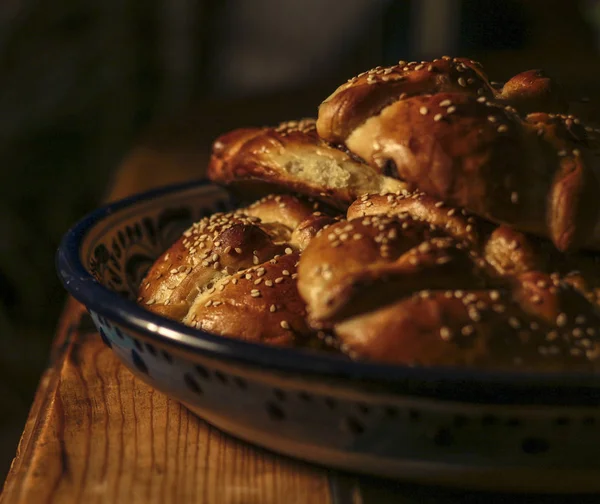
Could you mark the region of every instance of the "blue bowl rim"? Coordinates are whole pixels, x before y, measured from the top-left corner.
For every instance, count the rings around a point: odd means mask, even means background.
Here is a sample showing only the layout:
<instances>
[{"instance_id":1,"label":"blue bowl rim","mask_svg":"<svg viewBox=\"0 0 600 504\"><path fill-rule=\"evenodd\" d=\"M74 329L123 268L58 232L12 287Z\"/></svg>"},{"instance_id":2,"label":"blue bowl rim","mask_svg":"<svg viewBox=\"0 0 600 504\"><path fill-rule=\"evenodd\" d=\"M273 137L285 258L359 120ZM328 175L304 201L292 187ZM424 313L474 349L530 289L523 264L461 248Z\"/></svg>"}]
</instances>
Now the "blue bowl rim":
<instances>
[{"instance_id":1,"label":"blue bowl rim","mask_svg":"<svg viewBox=\"0 0 600 504\"><path fill-rule=\"evenodd\" d=\"M379 389L389 392L469 402L504 404L519 403L588 405L600 403L600 374L577 372L554 373L544 372L480 370L473 368L445 367L420 367L353 361L323 352L276 347L214 335L155 314L101 285L84 266L79 253L81 244L88 231L97 223L115 212L164 195L207 185L218 185L209 180L201 179L194 181L169 185L133 195L100 207L84 216L64 234L56 254L56 269L64 288L88 309L125 328L139 332L163 345L172 346L184 351L279 372L298 374L306 377L350 381L356 386Z\"/></svg>"}]
</instances>

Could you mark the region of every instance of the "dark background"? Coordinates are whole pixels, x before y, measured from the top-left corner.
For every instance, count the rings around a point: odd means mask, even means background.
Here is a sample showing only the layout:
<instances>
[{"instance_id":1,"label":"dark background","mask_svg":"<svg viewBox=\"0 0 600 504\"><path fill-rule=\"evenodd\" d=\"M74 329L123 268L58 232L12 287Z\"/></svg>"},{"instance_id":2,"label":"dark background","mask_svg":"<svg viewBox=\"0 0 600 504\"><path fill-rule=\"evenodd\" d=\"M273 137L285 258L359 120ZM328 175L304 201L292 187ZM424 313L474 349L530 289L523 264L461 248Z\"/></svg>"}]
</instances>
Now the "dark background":
<instances>
[{"instance_id":1,"label":"dark background","mask_svg":"<svg viewBox=\"0 0 600 504\"><path fill-rule=\"evenodd\" d=\"M141 145L139 170L169 170L175 180L184 176L181 165L193 163L200 178L213 137L231 128L315 115L317 106L342 81L373 66L450 55L470 56L482 62L493 79L500 81L519 71L542 67L563 84L576 112L598 124L600 120L600 2L595 0L412 0L53 0L4 0L0 5L0 474L2 479L13 456L40 374L46 365L54 327L65 297L54 272L54 253L61 236L73 222L102 202L114 170L130 155L132 146Z\"/></svg>"}]
</instances>

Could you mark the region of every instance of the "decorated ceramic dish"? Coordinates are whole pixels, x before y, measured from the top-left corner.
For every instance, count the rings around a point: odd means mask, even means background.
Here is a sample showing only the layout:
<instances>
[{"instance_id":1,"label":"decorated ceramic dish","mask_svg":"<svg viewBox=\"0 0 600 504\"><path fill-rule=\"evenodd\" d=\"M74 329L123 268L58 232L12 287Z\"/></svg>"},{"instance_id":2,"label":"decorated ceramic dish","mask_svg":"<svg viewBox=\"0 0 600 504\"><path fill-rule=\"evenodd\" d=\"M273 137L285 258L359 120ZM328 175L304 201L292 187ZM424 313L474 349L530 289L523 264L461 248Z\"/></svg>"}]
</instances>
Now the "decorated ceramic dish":
<instances>
[{"instance_id":1,"label":"decorated ceramic dish","mask_svg":"<svg viewBox=\"0 0 600 504\"><path fill-rule=\"evenodd\" d=\"M133 373L157 389L180 401L196 414L222 430L251 443L307 461L341 469L421 482L510 491L546 491L551 492L600 490L600 407L600 377L588 374L571 374L491 372L469 369L387 365L356 361L315 350L279 348L212 335L152 313L135 303L139 283L156 258L173 243L190 224L210 214L234 208L236 203L224 189L204 181L156 190L105 206L85 217L65 235L57 255L57 269L66 289L86 306L105 343Z\"/></svg>"}]
</instances>

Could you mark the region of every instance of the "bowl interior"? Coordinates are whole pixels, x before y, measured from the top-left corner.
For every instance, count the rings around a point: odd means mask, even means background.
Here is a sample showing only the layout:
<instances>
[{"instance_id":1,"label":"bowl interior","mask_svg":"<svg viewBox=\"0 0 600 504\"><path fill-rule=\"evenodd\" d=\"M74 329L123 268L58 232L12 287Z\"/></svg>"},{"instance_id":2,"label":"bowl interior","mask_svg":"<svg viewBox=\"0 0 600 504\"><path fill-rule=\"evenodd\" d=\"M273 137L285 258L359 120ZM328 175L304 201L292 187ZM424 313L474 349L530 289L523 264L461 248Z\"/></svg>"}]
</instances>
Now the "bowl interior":
<instances>
[{"instance_id":1,"label":"bowl interior","mask_svg":"<svg viewBox=\"0 0 600 504\"><path fill-rule=\"evenodd\" d=\"M233 203L228 193L219 187L207 183L178 191L161 193L154 198L140 199L134 204L109 213L94 226L90 227L81 244L80 255L83 265L96 279L102 285L126 299L135 300L137 291L141 281L153 262L194 222L216 212L224 212L233 208Z\"/></svg>"}]
</instances>

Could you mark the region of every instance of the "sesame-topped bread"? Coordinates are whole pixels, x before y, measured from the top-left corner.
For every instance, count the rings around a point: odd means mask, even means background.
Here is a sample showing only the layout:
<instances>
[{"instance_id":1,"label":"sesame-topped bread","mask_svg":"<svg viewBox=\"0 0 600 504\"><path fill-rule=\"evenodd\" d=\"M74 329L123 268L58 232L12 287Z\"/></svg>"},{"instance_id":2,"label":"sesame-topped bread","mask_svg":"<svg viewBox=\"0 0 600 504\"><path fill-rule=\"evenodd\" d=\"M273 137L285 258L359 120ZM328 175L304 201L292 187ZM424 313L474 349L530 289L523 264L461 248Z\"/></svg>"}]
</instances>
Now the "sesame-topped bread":
<instances>
[{"instance_id":1,"label":"sesame-topped bread","mask_svg":"<svg viewBox=\"0 0 600 504\"><path fill-rule=\"evenodd\" d=\"M505 226L495 226L464 211L452 208L423 193L372 195L360 198L348 209L348 220L336 223L318 233L303 252L298 267L298 290L307 303L308 317L313 327L334 332L346 353L356 358L396 364L432 366L468 366L487 369L515 369L545 371L600 370L600 305L598 301L600 270L596 255L564 256L548 241L529 237Z\"/></svg>"},{"instance_id":2,"label":"sesame-topped bread","mask_svg":"<svg viewBox=\"0 0 600 504\"><path fill-rule=\"evenodd\" d=\"M519 230L550 238L563 251L584 248L600 249L600 151L594 129L583 126L576 117L556 113L564 109L564 102L557 87L538 70L517 75L498 90L490 84L480 65L470 60L447 57L430 62L401 64L387 68L377 68L345 83L320 105L317 126L318 134L327 141L342 144L373 167L380 174L396 178L451 205L467 208L475 214L495 222L507 224Z\"/></svg>"},{"instance_id":3,"label":"sesame-topped bread","mask_svg":"<svg viewBox=\"0 0 600 504\"><path fill-rule=\"evenodd\" d=\"M318 204L289 195L270 195L246 207L230 213L216 213L194 224L154 263L140 286L138 302L151 311L212 333L246 340L281 345L312 345L316 337L305 321L305 304L298 294L296 286L296 265L300 252L321 228L335 222L335 218L320 212Z\"/></svg>"},{"instance_id":4,"label":"sesame-topped bread","mask_svg":"<svg viewBox=\"0 0 600 504\"><path fill-rule=\"evenodd\" d=\"M246 186L257 183L267 184L267 190L288 190L315 197L343 210L357 197L368 192L395 191L405 188L405 184L394 178L380 176L377 171L344 149L324 141L316 133L315 121L310 118L299 121L289 121L273 127L238 129L223 135L214 141L208 175L211 180L229 185L240 186L245 190Z\"/></svg>"}]
</instances>

